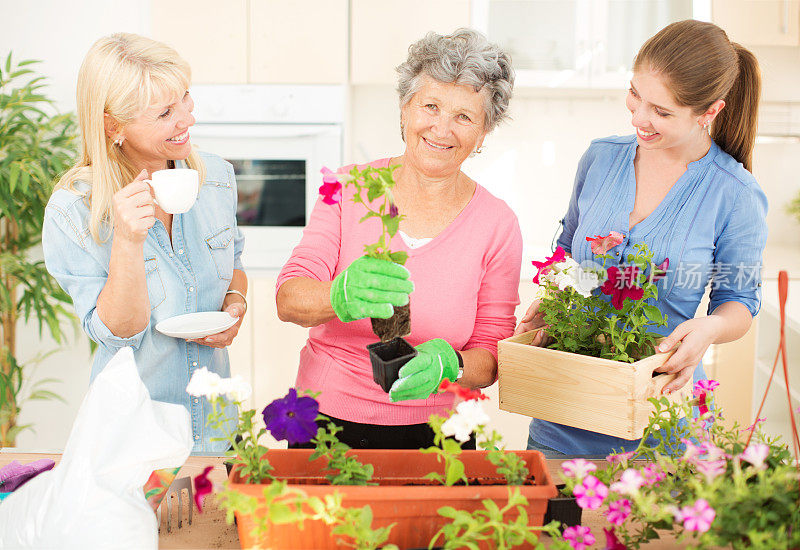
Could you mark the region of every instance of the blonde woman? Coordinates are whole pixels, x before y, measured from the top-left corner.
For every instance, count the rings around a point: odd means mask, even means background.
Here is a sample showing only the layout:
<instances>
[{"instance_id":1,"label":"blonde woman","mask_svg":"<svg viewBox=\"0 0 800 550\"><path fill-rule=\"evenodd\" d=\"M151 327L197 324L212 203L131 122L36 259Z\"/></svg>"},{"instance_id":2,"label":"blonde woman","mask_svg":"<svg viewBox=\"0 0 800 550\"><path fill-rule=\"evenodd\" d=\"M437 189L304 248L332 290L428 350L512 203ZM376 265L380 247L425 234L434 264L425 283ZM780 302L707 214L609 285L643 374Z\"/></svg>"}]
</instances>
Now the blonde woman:
<instances>
[{"instance_id":1,"label":"blonde woman","mask_svg":"<svg viewBox=\"0 0 800 550\"><path fill-rule=\"evenodd\" d=\"M236 336L246 310L247 279L240 260L244 241L236 222L237 187L231 165L218 157L193 150L188 131L194 123L193 102L188 90L191 76L188 64L170 47L142 36L122 33L102 38L91 47L78 73L77 108L82 137L82 153L78 163L61 178L45 210L43 245L46 267L71 297L86 334L99 345L91 373L92 380L120 347L132 346L141 377L154 399L183 405L190 411L195 451L224 451L224 444L210 441L215 435L205 425L209 404L202 399L192 398L184 391L193 372L203 367L222 376L230 376L226 347ZM154 201L147 180L155 171L182 167L197 169L202 183L195 205L185 214L167 214ZM158 321L186 313L223 310L239 320L229 329L196 341L167 337L153 329Z\"/></svg>"}]
</instances>

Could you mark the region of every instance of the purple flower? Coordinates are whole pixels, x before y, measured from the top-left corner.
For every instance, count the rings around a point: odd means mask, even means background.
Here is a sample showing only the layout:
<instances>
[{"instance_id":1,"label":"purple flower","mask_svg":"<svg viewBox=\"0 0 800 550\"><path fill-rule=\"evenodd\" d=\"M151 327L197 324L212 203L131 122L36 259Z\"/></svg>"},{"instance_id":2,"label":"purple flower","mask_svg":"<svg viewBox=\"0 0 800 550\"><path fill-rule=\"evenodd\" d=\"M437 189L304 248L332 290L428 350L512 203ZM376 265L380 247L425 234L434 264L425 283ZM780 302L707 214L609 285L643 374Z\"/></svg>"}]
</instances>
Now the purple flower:
<instances>
[{"instance_id":1,"label":"purple flower","mask_svg":"<svg viewBox=\"0 0 800 550\"><path fill-rule=\"evenodd\" d=\"M693 506L685 506L680 511L684 528L688 531L696 531L702 533L708 531L715 517L715 511L708 503L705 499L698 499Z\"/></svg>"},{"instance_id":2,"label":"purple flower","mask_svg":"<svg viewBox=\"0 0 800 550\"><path fill-rule=\"evenodd\" d=\"M199 512L202 513L202 507L204 499L207 495L213 492L213 484L208 478L208 474L213 470L213 466L206 466L203 472L194 478L194 498L196 506Z\"/></svg>"},{"instance_id":3,"label":"purple flower","mask_svg":"<svg viewBox=\"0 0 800 550\"><path fill-rule=\"evenodd\" d=\"M609 503L609 509L607 515L608 521L614 525L619 526L623 524L630 514L631 508L631 502L627 499L621 499Z\"/></svg>"},{"instance_id":4,"label":"purple flower","mask_svg":"<svg viewBox=\"0 0 800 550\"><path fill-rule=\"evenodd\" d=\"M389 213L392 218L396 217L399 215L399 211L397 207L394 203L391 203L390 206Z\"/></svg>"},{"instance_id":5,"label":"purple flower","mask_svg":"<svg viewBox=\"0 0 800 550\"><path fill-rule=\"evenodd\" d=\"M599 508L608 494L608 488L594 476L588 475L582 482L574 487L573 491L577 504L582 508L592 510Z\"/></svg>"},{"instance_id":6,"label":"purple flower","mask_svg":"<svg viewBox=\"0 0 800 550\"><path fill-rule=\"evenodd\" d=\"M583 550L595 543L595 538L589 527L583 526L572 526L566 528L563 533L563 538L568 541L571 546L576 550Z\"/></svg>"},{"instance_id":7,"label":"purple flower","mask_svg":"<svg viewBox=\"0 0 800 550\"><path fill-rule=\"evenodd\" d=\"M603 530L606 537L606 545L605 550L626 550L625 546L617 537L613 529L611 530L604 528Z\"/></svg>"},{"instance_id":8,"label":"purple flower","mask_svg":"<svg viewBox=\"0 0 800 550\"><path fill-rule=\"evenodd\" d=\"M315 421L319 408L319 404L315 399L305 396L298 398L296 390L292 387L284 398L273 400L263 411L263 416L266 427L277 440L286 440L291 444L298 444L307 443L316 435L317 427Z\"/></svg>"}]
</instances>

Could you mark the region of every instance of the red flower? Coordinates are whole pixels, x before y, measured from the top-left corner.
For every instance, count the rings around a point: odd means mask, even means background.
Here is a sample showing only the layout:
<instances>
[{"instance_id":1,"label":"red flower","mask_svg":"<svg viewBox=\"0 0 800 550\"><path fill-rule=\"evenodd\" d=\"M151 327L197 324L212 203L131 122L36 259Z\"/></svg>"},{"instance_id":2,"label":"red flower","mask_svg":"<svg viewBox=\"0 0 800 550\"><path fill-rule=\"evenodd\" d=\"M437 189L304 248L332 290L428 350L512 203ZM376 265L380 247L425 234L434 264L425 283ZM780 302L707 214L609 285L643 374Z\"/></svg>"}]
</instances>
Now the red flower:
<instances>
[{"instance_id":1,"label":"red flower","mask_svg":"<svg viewBox=\"0 0 800 550\"><path fill-rule=\"evenodd\" d=\"M473 400L486 400L490 398L484 394L479 390L474 390L466 388L454 382L450 382L446 377L440 384L439 390L442 391L453 393L459 397L466 401Z\"/></svg>"},{"instance_id":2,"label":"red flower","mask_svg":"<svg viewBox=\"0 0 800 550\"><path fill-rule=\"evenodd\" d=\"M324 166L321 170L323 177L323 184L319 189L319 194L323 197L322 199L325 204L331 205L339 203L342 198L342 186L334 172Z\"/></svg>"},{"instance_id":3,"label":"red flower","mask_svg":"<svg viewBox=\"0 0 800 550\"><path fill-rule=\"evenodd\" d=\"M213 492L213 484L208 478L208 474L212 471L213 467L211 466L207 466L202 473L194 478L194 497L195 503L199 512L202 513L202 506L205 496Z\"/></svg>"},{"instance_id":4,"label":"red flower","mask_svg":"<svg viewBox=\"0 0 800 550\"><path fill-rule=\"evenodd\" d=\"M548 258L543 262L532 261L532 265L537 268L537 273L533 279L533 283L539 284L539 279L540 275L545 275L549 270L549 266L561 262L565 260L565 251L559 246L551 257Z\"/></svg>"},{"instance_id":5,"label":"red flower","mask_svg":"<svg viewBox=\"0 0 800 550\"><path fill-rule=\"evenodd\" d=\"M618 310L622 309L625 298L629 298L633 300L640 300L643 296L644 290L636 284L639 272L639 268L635 266L626 266L622 270L613 266L608 268L607 273L608 278L602 286L601 290L604 294L612 296L611 302L614 308Z\"/></svg>"},{"instance_id":6,"label":"red flower","mask_svg":"<svg viewBox=\"0 0 800 550\"><path fill-rule=\"evenodd\" d=\"M598 235L593 236L595 237L586 237L586 241L590 242L592 253L600 255L605 254L612 248L623 242L624 236L616 231L612 231L605 237Z\"/></svg>"},{"instance_id":7,"label":"red flower","mask_svg":"<svg viewBox=\"0 0 800 550\"><path fill-rule=\"evenodd\" d=\"M666 276L669 265L669 258L665 258L665 260L660 264L654 264L650 274L650 282L654 282L660 280Z\"/></svg>"}]
</instances>

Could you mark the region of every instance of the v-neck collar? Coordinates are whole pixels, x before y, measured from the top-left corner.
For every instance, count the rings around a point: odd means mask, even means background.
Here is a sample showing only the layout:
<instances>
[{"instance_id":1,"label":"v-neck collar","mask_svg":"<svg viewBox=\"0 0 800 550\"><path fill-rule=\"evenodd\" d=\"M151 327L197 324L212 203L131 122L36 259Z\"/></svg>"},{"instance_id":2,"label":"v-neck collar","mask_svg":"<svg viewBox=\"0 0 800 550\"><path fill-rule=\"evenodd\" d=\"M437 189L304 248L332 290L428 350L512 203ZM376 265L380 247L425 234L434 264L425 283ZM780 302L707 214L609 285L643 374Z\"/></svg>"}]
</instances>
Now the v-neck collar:
<instances>
[{"instance_id":1,"label":"v-neck collar","mask_svg":"<svg viewBox=\"0 0 800 550\"><path fill-rule=\"evenodd\" d=\"M716 155L719 148L713 140L707 153L698 160L688 163L685 171L671 187L664 197L650 214L631 228L630 223L630 215L635 205L636 191L636 180L634 162L638 146L635 134L628 152L629 158L625 160L628 166L626 181L626 207L623 211L624 222L621 221L627 235L634 233L646 233L662 218L663 214L675 197L685 185L687 181L691 181L696 172L707 167Z\"/></svg>"}]
</instances>

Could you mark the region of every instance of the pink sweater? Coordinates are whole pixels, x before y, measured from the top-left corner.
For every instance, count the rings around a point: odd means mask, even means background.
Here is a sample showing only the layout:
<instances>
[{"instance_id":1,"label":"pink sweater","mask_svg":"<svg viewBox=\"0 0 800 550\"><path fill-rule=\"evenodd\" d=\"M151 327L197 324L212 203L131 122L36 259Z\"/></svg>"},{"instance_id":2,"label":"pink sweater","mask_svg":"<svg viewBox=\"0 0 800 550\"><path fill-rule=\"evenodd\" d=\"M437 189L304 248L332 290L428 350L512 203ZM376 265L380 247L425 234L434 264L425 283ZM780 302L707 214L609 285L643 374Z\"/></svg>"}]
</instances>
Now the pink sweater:
<instances>
[{"instance_id":1,"label":"pink sweater","mask_svg":"<svg viewBox=\"0 0 800 550\"><path fill-rule=\"evenodd\" d=\"M410 296L412 333L405 338L413 347L432 338L443 338L459 351L482 346L497 357L497 341L512 335L515 324L514 310L519 303L518 291L522 248L521 233L516 216L506 204L478 184L472 199L454 221L430 242L418 249L409 249L398 233L391 242L391 250L408 252L407 268L416 287ZM372 379L371 365L366 346L377 341L368 318L344 324L336 318L310 330L309 339L301 352L296 387L319 392L320 412L348 421L381 425L406 425L426 422L432 413L445 414L453 405L453 394L437 394L427 399L391 403L388 396ZM327 205L318 199L302 238L278 277L277 288L293 277L305 277L321 281L330 281L364 253L364 245L376 241L380 231L380 221L374 218L358 223L366 211L364 205L352 203L353 189L347 188L339 205ZM376 167L387 166L389 158L370 163Z\"/></svg>"}]
</instances>

